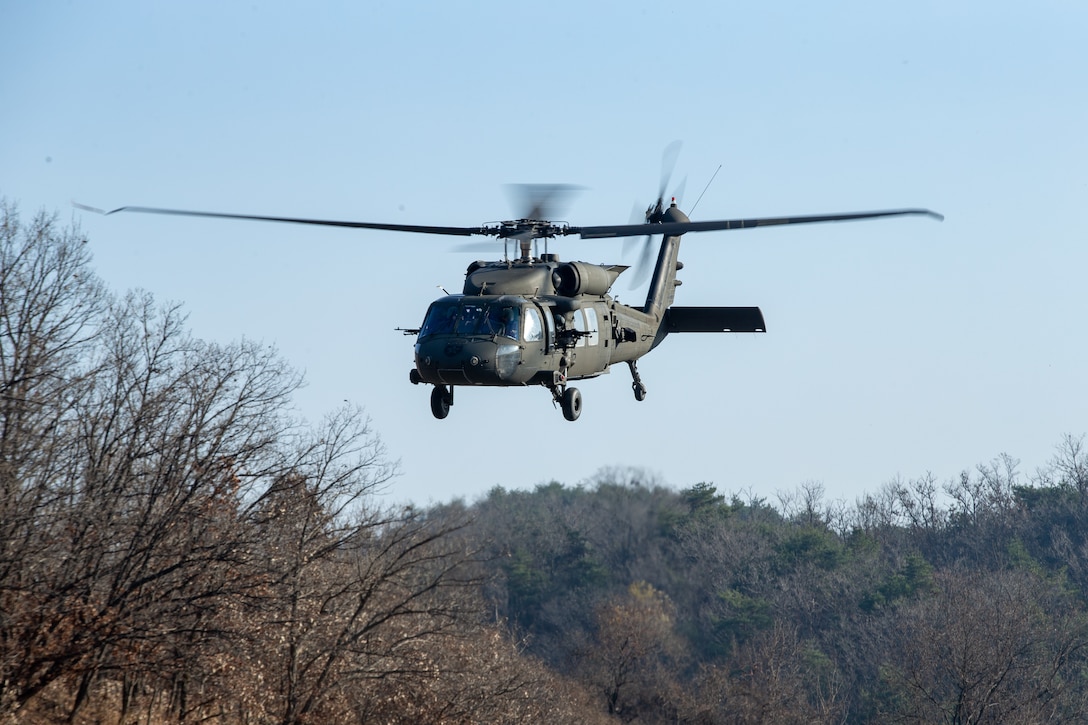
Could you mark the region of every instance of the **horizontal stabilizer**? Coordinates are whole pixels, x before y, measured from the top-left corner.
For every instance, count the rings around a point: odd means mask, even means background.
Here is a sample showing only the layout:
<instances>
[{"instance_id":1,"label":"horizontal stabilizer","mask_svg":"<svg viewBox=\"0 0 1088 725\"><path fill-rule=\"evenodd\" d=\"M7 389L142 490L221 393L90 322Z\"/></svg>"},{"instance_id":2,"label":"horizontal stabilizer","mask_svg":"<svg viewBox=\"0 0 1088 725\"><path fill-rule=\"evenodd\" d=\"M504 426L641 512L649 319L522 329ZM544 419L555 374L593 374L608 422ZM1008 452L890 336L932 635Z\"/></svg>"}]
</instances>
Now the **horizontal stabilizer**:
<instances>
[{"instance_id":1,"label":"horizontal stabilizer","mask_svg":"<svg viewBox=\"0 0 1088 725\"><path fill-rule=\"evenodd\" d=\"M757 307L680 307L672 306L666 312L663 328L667 333L690 332L765 332L766 328L761 310Z\"/></svg>"}]
</instances>

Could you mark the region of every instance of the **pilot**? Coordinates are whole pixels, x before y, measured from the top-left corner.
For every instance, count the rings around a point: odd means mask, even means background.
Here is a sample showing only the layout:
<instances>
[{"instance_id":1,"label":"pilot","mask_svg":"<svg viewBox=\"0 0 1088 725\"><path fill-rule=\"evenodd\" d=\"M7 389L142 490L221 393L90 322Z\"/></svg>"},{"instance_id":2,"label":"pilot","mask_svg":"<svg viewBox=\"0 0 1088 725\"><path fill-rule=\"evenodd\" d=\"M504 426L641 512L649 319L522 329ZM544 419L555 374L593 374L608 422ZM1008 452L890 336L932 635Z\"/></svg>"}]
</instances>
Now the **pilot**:
<instances>
[{"instance_id":1,"label":"pilot","mask_svg":"<svg viewBox=\"0 0 1088 725\"><path fill-rule=\"evenodd\" d=\"M515 307L505 307L502 312L502 318L503 322L500 334L511 339L517 340L519 336L519 310Z\"/></svg>"}]
</instances>

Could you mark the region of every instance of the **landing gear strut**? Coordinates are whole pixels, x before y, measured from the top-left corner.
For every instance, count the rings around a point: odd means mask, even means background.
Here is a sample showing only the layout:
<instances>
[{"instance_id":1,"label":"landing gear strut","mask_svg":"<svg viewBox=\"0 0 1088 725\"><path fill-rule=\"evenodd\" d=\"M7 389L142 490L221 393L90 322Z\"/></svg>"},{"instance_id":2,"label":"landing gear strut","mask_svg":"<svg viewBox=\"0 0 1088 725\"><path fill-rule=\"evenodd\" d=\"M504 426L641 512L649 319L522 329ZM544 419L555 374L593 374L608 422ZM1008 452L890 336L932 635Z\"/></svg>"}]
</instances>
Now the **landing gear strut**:
<instances>
[{"instance_id":1,"label":"landing gear strut","mask_svg":"<svg viewBox=\"0 0 1088 725\"><path fill-rule=\"evenodd\" d=\"M647 390L641 379L637 369L636 361L630 360L628 364L633 378L632 387L635 399L641 402L647 397Z\"/></svg>"},{"instance_id":2,"label":"landing gear strut","mask_svg":"<svg viewBox=\"0 0 1088 725\"><path fill-rule=\"evenodd\" d=\"M572 422L579 418L582 408L582 396L578 389L571 387L567 387L566 368L565 358L560 365L560 372L556 374L552 383L549 387L553 397L553 402L560 404L565 419Z\"/></svg>"},{"instance_id":3,"label":"landing gear strut","mask_svg":"<svg viewBox=\"0 0 1088 725\"><path fill-rule=\"evenodd\" d=\"M445 385L435 385L431 393L430 403L432 412L435 418L440 419L445 419L448 415L450 406L453 404L453 389L451 385L448 389Z\"/></svg>"},{"instance_id":4,"label":"landing gear strut","mask_svg":"<svg viewBox=\"0 0 1088 725\"><path fill-rule=\"evenodd\" d=\"M560 404L565 419L572 422L578 419L582 410L582 397L580 392L577 388L567 387L565 377L563 377L559 382L549 387L553 397L553 402Z\"/></svg>"}]
</instances>

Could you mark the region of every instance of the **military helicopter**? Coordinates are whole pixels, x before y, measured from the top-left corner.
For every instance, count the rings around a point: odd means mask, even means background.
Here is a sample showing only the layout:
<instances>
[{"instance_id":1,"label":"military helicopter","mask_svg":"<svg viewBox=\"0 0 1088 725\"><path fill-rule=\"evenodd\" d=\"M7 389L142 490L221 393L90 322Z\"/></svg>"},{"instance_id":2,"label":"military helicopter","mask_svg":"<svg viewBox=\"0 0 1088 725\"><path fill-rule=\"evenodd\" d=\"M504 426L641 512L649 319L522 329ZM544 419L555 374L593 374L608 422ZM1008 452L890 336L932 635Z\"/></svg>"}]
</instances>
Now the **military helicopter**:
<instances>
[{"instance_id":1,"label":"military helicopter","mask_svg":"<svg viewBox=\"0 0 1088 725\"><path fill-rule=\"evenodd\" d=\"M489 236L503 240L504 258L498 261L475 261L467 266L462 293L446 295L432 302L419 328L398 328L415 338L415 366L409 372L410 383L431 385L430 406L434 418L446 419L454 400L454 389L463 386L543 386L568 421L577 421L582 411L582 394L568 383L607 374L613 364L627 363L635 400L642 401L648 395L636 363L672 333L714 332L751 333L767 331L759 307L687 307L674 305L678 270L684 268L678 257L681 238L685 233L921 215L941 220L943 216L927 209L916 208L786 217L691 221L674 200L664 205L665 179L656 202L646 209L644 222L619 225L576 226L546 219L550 199L573 188L560 185L527 187L533 202L521 218L471 227L411 225L225 213L131 206L105 211L76 203L77 208L103 214L134 212L229 219L252 220L454 236ZM652 234L662 236L644 304L638 307L622 304L609 293L627 266L566 261L547 251L547 240L574 235L586 239L645 237L647 245ZM510 244L516 244L517 256L509 256Z\"/></svg>"}]
</instances>

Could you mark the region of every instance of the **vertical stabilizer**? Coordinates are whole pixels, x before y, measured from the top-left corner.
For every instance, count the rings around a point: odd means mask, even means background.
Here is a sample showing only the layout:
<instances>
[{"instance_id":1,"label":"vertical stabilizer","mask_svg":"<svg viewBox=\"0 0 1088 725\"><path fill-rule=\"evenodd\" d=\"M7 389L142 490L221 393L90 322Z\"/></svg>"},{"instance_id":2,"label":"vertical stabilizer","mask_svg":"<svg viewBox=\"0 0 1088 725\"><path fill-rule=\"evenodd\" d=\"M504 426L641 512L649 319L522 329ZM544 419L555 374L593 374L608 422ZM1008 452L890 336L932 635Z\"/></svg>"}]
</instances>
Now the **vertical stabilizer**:
<instances>
[{"instance_id":1,"label":"vertical stabilizer","mask_svg":"<svg viewBox=\"0 0 1088 725\"><path fill-rule=\"evenodd\" d=\"M673 304L675 293L675 288L678 284L676 278L680 235L663 237L656 264L642 311L654 317L660 323L666 309ZM676 205L674 201L662 216L661 222L689 222L688 218Z\"/></svg>"}]
</instances>

